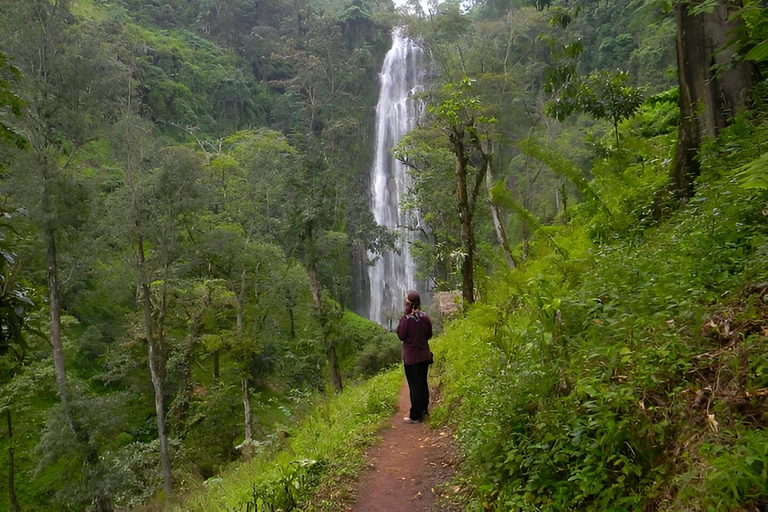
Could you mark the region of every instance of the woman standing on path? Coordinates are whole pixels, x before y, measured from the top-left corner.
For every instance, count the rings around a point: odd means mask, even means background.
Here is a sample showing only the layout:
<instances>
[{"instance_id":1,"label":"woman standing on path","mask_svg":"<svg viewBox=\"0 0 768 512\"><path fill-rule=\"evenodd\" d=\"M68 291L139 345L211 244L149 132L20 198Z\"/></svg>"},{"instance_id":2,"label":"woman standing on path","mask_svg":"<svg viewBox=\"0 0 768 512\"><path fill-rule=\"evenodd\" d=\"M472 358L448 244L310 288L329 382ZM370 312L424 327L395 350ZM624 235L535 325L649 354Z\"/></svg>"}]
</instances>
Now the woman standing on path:
<instances>
[{"instance_id":1,"label":"woman standing on path","mask_svg":"<svg viewBox=\"0 0 768 512\"><path fill-rule=\"evenodd\" d=\"M432 335L432 327L431 322L427 314L420 310L420 295L415 291L410 291L405 300L405 312L400 321L397 332L399 338L402 342L402 356L410 393L411 406L409 416L405 417L404 421L411 424L421 422L428 413L429 397L429 390L427 381L428 367L433 361L433 356L430 350L428 342Z\"/></svg>"}]
</instances>

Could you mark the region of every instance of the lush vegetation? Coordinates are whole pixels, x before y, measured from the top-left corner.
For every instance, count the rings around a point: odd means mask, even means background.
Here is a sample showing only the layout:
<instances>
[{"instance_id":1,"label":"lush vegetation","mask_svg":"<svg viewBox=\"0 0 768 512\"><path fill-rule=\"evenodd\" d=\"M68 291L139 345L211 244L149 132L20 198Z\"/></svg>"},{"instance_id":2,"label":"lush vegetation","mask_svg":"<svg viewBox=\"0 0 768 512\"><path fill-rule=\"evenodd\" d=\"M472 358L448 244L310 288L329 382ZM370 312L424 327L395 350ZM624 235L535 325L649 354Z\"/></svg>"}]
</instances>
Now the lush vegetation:
<instances>
[{"instance_id":1,"label":"lush vegetation","mask_svg":"<svg viewBox=\"0 0 768 512\"><path fill-rule=\"evenodd\" d=\"M368 128L376 98L375 77L390 40L391 5L372 2L208 2L60 1L0 2L0 184L3 198L0 369L3 462L0 476L11 493L0 498L0 509L108 510L176 497L219 473L235 461L253 458L276 434L310 413L319 391L341 390L342 384L370 376L399 359L396 336L350 312L353 259L366 250L386 248L391 236L375 226L359 188L369 151ZM383 396L361 399L369 412L386 411Z\"/></svg>"},{"instance_id":2,"label":"lush vegetation","mask_svg":"<svg viewBox=\"0 0 768 512\"><path fill-rule=\"evenodd\" d=\"M203 488L197 490L183 503L182 510L243 509L251 506L255 510L272 507L285 510L309 507L332 509L349 502L353 495L355 478L366 465L364 452L374 439L382 424L397 409L396 398L402 382L402 370L397 368L371 378L363 385L348 389L341 395L319 405L291 431L283 433L285 446L265 443L260 446L259 456L252 462L243 464L217 478L208 480Z\"/></svg>"},{"instance_id":3,"label":"lush vegetation","mask_svg":"<svg viewBox=\"0 0 768 512\"><path fill-rule=\"evenodd\" d=\"M423 237L411 248L423 279L438 291L461 290L461 314L434 321L447 327L435 347L443 404L432 419L454 424L465 460L461 475L467 507L512 510L764 509L768 501L766 313L768 309L768 184L767 9L763 1L503 0L432 2L426 14L415 0L399 11L385 0L0 0L0 414L0 478L11 492L0 495L0 509L108 510L163 503L186 508L336 508L348 502L363 450L392 409L400 372L379 372L400 359L395 335L353 313L367 259L392 247L393 234L375 223L367 204L368 168L376 78L394 25L401 25L431 57L423 119L392 152L412 170L413 188L401 207L419 209Z\"/></svg>"},{"instance_id":4,"label":"lush vegetation","mask_svg":"<svg viewBox=\"0 0 768 512\"><path fill-rule=\"evenodd\" d=\"M465 318L453 323L436 351L447 401L439 415L455 423L467 457L466 476L474 491L471 500L502 509L539 510L660 508L665 509L758 510L766 504L765 395L768 384L765 329L768 268L764 191L746 188L733 178L741 167L758 159L768 126L743 119L720 136L732 149L712 144L702 158L706 163L695 200L658 226L626 235L609 243L595 243L590 217L580 212L567 224L547 229L548 237L535 247L537 261L482 283L483 302L473 307Z\"/></svg>"},{"instance_id":5,"label":"lush vegetation","mask_svg":"<svg viewBox=\"0 0 768 512\"><path fill-rule=\"evenodd\" d=\"M510 510L762 510L768 501L766 445L766 338L768 261L765 166L766 120L764 84L749 77L739 86L751 96L738 115L711 112L714 125L697 118L713 105L696 102L696 73L688 68L685 44L679 88L673 87L675 62L663 49L672 47L676 28L662 2L565 3L531 6L523 2L485 2L466 13L457 4L441 3L431 17L416 19L409 28L435 56L442 80L424 96L429 106L425 122L400 142L395 154L413 169L418 186L411 199L432 229L416 254L444 289L461 289L466 313L449 324L435 351L444 403L432 418L454 424L466 459L463 474L467 508ZM740 37L732 25L731 70L744 65L756 76L765 71L764 43L765 7L748 1L730 20L745 20ZM692 18L699 26L724 3L674 4L679 25ZM711 85L729 71L722 68L702 79ZM436 184L451 181L457 184L451 191Z\"/></svg>"}]
</instances>

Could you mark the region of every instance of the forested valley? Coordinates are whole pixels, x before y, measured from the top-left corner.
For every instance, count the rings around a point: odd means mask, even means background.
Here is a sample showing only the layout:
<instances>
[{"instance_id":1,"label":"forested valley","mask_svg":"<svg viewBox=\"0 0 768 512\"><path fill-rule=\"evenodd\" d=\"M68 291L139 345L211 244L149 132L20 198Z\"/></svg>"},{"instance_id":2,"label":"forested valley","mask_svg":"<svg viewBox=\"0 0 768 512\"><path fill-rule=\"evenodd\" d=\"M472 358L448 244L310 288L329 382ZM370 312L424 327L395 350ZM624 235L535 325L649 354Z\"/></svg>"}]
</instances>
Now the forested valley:
<instances>
[{"instance_id":1,"label":"forested valley","mask_svg":"<svg viewBox=\"0 0 768 512\"><path fill-rule=\"evenodd\" d=\"M0 481L0 510L342 510L352 502L365 451L393 410L402 377L399 340L388 325L369 320L369 267L386 253L411 257L435 327L432 426L451 430L462 458L449 507L476 510L766 510L768 499L768 6L764 0L433 0L395 5L389 0L0 0ZM415 225L382 226L371 211L371 168L382 67L396 32L423 50L423 85L408 95L421 113L414 126L387 153L407 170L407 190L398 207L419 219Z\"/></svg>"}]
</instances>

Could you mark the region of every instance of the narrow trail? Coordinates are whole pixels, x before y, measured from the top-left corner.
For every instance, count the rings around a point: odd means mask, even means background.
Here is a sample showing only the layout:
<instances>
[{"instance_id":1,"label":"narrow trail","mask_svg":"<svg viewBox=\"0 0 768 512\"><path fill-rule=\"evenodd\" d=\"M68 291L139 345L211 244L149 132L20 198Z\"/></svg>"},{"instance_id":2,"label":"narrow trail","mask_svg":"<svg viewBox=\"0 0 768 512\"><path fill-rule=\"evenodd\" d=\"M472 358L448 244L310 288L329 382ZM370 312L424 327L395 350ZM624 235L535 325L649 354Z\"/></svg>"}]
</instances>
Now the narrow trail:
<instances>
[{"instance_id":1,"label":"narrow trail","mask_svg":"<svg viewBox=\"0 0 768 512\"><path fill-rule=\"evenodd\" d=\"M454 474L455 453L452 436L448 431L433 430L425 423L412 425L403 423L403 419L408 413L410 406L408 387L405 381L401 388L398 401L399 409L392 419L390 427L383 432L381 442L367 454L372 466L360 477L357 500L348 511L358 512L381 511L393 512L447 510L453 510L451 506L436 502L440 496L450 494L445 485Z\"/></svg>"}]
</instances>

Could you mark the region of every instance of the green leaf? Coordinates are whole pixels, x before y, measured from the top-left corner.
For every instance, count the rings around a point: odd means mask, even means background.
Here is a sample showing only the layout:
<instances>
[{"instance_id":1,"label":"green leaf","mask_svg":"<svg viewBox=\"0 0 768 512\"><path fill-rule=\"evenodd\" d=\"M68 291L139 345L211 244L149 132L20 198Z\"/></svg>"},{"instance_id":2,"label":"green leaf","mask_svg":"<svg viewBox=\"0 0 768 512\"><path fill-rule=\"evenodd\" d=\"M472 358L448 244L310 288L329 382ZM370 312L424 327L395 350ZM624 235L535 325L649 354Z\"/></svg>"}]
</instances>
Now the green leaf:
<instances>
[{"instance_id":1,"label":"green leaf","mask_svg":"<svg viewBox=\"0 0 768 512\"><path fill-rule=\"evenodd\" d=\"M747 60L752 60L760 62L768 60L768 39L758 44L754 47L743 57Z\"/></svg>"},{"instance_id":2,"label":"green leaf","mask_svg":"<svg viewBox=\"0 0 768 512\"><path fill-rule=\"evenodd\" d=\"M752 189L768 190L768 153L765 153L759 158L741 167L739 172L736 176L739 180L741 188Z\"/></svg>"}]
</instances>

